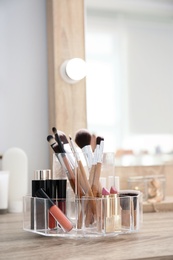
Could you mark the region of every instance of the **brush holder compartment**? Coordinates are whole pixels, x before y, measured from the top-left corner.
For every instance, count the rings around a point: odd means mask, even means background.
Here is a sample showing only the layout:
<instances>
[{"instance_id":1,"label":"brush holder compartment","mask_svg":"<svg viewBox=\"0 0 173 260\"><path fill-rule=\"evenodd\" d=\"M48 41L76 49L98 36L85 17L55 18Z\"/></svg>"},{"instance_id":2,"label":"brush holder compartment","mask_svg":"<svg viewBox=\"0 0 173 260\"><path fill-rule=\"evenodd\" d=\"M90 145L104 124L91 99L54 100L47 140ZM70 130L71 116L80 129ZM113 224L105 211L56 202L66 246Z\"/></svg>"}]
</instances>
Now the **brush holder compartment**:
<instances>
[{"instance_id":1,"label":"brush holder compartment","mask_svg":"<svg viewBox=\"0 0 173 260\"><path fill-rule=\"evenodd\" d=\"M87 196L91 196L91 188L96 196L100 195L102 191L102 186L110 190L111 186L115 186L118 192L119 188L119 180L117 181L118 176L115 176L115 156L113 152L103 153L101 157L97 160L97 164L86 152L79 152L74 154L72 153L65 153L53 154L53 169L52 171L53 179L60 179L67 178L69 185L73 191L76 197Z\"/></svg>"},{"instance_id":2,"label":"brush holder compartment","mask_svg":"<svg viewBox=\"0 0 173 260\"><path fill-rule=\"evenodd\" d=\"M46 236L64 237L71 238L91 237L114 236L121 234L139 231L142 220L142 197L141 192L122 190L116 198L95 198L93 199L86 197L69 201L63 199L64 207L64 215L72 225L72 229L69 231L64 229L61 225L58 220L54 218L50 212L49 201L46 199L28 196L25 196L23 200L24 204L23 211L23 230ZM62 203L62 198L61 201L57 200L53 202L59 207L60 203ZM94 210L92 210L93 204L94 206Z\"/></svg>"}]
</instances>

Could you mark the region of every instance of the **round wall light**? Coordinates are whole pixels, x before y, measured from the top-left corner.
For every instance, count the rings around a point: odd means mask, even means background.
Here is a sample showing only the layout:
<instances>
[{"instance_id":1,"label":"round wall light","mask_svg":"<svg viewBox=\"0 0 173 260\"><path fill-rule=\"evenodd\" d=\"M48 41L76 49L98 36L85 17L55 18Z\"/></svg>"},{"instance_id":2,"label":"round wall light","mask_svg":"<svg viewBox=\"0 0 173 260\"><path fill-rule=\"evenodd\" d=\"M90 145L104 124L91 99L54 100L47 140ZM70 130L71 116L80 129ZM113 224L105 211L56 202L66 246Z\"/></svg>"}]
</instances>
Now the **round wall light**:
<instances>
[{"instance_id":1,"label":"round wall light","mask_svg":"<svg viewBox=\"0 0 173 260\"><path fill-rule=\"evenodd\" d=\"M60 68L60 72L63 79L68 83L72 84L76 83L85 77L87 72L86 63L83 59L79 58L72 58L74 59L67 60L63 62Z\"/></svg>"}]
</instances>

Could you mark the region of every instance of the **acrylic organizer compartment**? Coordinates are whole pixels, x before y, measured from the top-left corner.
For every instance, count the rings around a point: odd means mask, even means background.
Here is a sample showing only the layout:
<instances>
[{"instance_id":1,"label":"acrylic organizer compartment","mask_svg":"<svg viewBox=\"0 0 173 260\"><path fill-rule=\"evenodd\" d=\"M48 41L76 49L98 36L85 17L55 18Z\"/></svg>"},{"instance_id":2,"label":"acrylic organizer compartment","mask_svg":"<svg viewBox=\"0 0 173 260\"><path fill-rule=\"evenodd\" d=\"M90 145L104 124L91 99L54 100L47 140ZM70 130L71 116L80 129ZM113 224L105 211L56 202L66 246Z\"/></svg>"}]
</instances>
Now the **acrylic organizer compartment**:
<instances>
[{"instance_id":1,"label":"acrylic organizer compartment","mask_svg":"<svg viewBox=\"0 0 173 260\"><path fill-rule=\"evenodd\" d=\"M35 178L32 182L32 195L24 197L24 217L23 226L24 230L47 236L52 236L74 238L87 237L113 236L125 233L135 232L139 230L142 219L142 197L141 192L133 190L128 190L120 191L118 179L115 175L114 171L115 167L115 158L114 153L103 153L97 162L92 163L87 153L84 152L74 153L57 153L53 154L53 163L52 172L48 170L35 171Z\"/></svg>"},{"instance_id":2,"label":"acrylic organizer compartment","mask_svg":"<svg viewBox=\"0 0 173 260\"><path fill-rule=\"evenodd\" d=\"M93 237L112 236L139 231L142 220L142 208L141 193L130 190L121 190L119 195L114 197L108 196L101 198L95 198L85 197L73 200L63 200L64 206L63 214L59 214L59 210L56 213L56 209L63 209L57 205L62 204L62 199L54 201L56 207L52 211L51 207L55 207L54 205L50 204L49 199L45 199L36 197L26 196L24 198L23 227L24 230L46 236L64 237L71 238Z\"/></svg>"}]
</instances>

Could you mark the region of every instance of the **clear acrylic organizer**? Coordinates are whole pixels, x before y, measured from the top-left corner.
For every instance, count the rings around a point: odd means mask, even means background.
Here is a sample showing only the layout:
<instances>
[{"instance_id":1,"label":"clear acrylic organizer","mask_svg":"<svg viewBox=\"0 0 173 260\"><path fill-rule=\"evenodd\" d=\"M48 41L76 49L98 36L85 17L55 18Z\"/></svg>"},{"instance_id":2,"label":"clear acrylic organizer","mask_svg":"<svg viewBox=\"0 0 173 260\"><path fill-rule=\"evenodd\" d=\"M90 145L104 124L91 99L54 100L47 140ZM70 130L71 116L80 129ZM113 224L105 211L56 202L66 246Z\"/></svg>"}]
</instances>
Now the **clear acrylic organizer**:
<instances>
[{"instance_id":1,"label":"clear acrylic organizer","mask_svg":"<svg viewBox=\"0 0 173 260\"><path fill-rule=\"evenodd\" d=\"M66 211L65 215L72 224L73 228L69 232L63 230L58 221L53 218L49 210L48 201L49 200L40 198L28 196L24 196L23 219L23 230L46 236L66 237L70 238L87 237L114 236L121 234L139 231L142 220L142 196L140 192L129 190L122 190L116 198L98 198L92 199L86 197L69 201L63 201L66 205ZM54 203L58 206L58 200ZM94 204L94 210L91 209ZM53 221L53 227L52 224L52 219Z\"/></svg>"},{"instance_id":2,"label":"clear acrylic organizer","mask_svg":"<svg viewBox=\"0 0 173 260\"><path fill-rule=\"evenodd\" d=\"M35 188L38 188L40 183L44 186L35 193L29 196L25 196L23 200L23 230L46 236L50 236L71 238L94 237L116 236L122 234L135 232L139 231L142 221L142 192L134 190L119 190L118 182L114 172L115 166L115 158L114 153L103 153L100 161L97 165L90 164L90 158L80 153L75 156L70 153L63 154L53 154L53 169L51 179L41 180L34 180ZM57 185L62 184L66 178L67 182L66 191L66 197L57 196L58 192L51 196L49 192L57 189ZM103 189L110 191L112 187L116 187L116 193L103 193Z\"/></svg>"}]
</instances>

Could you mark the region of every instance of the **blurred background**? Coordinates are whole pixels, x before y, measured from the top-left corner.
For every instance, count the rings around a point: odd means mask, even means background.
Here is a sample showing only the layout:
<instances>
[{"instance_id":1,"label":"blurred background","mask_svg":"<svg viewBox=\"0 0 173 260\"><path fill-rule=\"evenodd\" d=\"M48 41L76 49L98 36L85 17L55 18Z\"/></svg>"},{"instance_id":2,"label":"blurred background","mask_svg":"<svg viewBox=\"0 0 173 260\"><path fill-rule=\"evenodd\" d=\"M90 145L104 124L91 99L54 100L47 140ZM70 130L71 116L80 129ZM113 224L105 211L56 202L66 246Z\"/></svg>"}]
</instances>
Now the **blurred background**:
<instances>
[{"instance_id":1,"label":"blurred background","mask_svg":"<svg viewBox=\"0 0 173 260\"><path fill-rule=\"evenodd\" d=\"M86 15L85 22L86 59L88 66L88 72L86 80L87 92L87 117L88 129L95 134L103 135L105 139L105 151L130 151L134 154L146 153L153 154L167 154L172 155L173 149L173 119L172 115L173 107L173 22L173 2L169 0L122 1L112 0L85 0ZM48 83L47 60L46 5L46 0L0 0L0 116L1 120L0 151L1 156L9 147L19 147L25 151L28 157L29 171L30 180L35 169L50 168L49 161L49 153L50 149L46 139L50 131L48 124Z\"/></svg>"}]
</instances>

